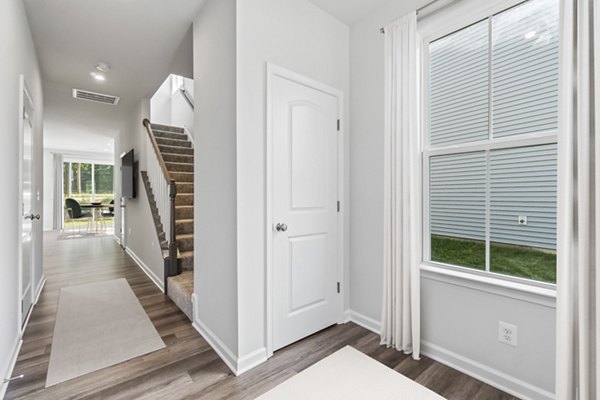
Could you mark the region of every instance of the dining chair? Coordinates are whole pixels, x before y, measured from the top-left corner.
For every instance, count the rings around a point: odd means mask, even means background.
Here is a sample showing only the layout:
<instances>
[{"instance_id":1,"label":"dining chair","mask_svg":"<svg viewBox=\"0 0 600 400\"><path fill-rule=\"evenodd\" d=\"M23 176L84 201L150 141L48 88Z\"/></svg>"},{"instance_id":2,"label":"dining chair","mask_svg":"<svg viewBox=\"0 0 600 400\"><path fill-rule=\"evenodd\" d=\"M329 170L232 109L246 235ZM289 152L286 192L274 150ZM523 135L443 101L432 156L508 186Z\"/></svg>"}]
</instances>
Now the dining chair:
<instances>
[{"instance_id":1,"label":"dining chair","mask_svg":"<svg viewBox=\"0 0 600 400\"><path fill-rule=\"evenodd\" d=\"M89 231L91 226L92 216L91 212L83 211L78 201L68 197L65 201L65 206L67 210L67 214L72 221L74 226L75 221L82 220L87 220L87 230ZM81 231L81 225L79 225L79 234Z\"/></svg>"}]
</instances>

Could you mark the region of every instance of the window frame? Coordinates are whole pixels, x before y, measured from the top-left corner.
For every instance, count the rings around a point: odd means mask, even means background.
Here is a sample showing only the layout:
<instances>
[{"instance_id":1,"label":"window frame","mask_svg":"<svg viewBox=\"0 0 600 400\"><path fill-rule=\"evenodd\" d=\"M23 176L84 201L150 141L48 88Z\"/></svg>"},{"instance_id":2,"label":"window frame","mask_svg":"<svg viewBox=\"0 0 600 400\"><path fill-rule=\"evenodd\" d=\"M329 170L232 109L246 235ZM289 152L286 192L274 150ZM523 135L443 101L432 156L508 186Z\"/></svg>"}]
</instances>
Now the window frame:
<instances>
[{"instance_id":1,"label":"window frame","mask_svg":"<svg viewBox=\"0 0 600 400\"><path fill-rule=\"evenodd\" d=\"M436 30L422 37L421 44L421 61L422 125L421 143L422 213L422 258L421 269L430 272L455 273L463 278L470 276L478 280L483 279L497 281L500 286L513 284L522 288L527 287L545 289L556 291L556 284L515 276L507 275L490 271L490 218L489 153L493 150L551 144L558 144L558 130L546 131L497 138L493 138L492 125L492 67L491 63L492 53L492 36L489 37L489 50L488 115L488 139L451 145L430 146L430 93L429 89L430 75L430 62L429 45L433 42L469 26L487 19L491 26L492 16L529 1L527 0L508 0L502 1L458 19L454 19L452 23L439 25ZM431 157L445 155L478 152L485 151L487 156L486 209L485 243L486 243L485 270L450 264L431 260L430 191L430 176L429 169Z\"/></svg>"}]
</instances>

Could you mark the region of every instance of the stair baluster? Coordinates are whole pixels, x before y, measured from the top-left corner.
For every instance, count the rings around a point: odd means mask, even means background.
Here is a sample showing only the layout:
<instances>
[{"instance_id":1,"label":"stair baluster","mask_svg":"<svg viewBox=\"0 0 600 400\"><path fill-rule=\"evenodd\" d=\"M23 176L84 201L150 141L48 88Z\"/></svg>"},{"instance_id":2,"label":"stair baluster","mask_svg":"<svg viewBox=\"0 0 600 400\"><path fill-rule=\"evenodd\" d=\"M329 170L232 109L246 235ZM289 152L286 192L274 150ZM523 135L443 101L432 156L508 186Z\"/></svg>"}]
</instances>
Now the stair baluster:
<instances>
[{"instance_id":1,"label":"stair baluster","mask_svg":"<svg viewBox=\"0 0 600 400\"><path fill-rule=\"evenodd\" d=\"M164 274L164 291L166 295L168 291L167 281L169 277L179 274L177 263L178 254L177 239L176 240L175 201L177 190L175 180L171 178L170 174L152 130L151 124L148 119L144 119L143 124L148 134L147 151L147 160L148 178L155 196L155 199L165 236L166 245L161 243L161 250L168 253L168 258L165 263Z\"/></svg>"}]
</instances>

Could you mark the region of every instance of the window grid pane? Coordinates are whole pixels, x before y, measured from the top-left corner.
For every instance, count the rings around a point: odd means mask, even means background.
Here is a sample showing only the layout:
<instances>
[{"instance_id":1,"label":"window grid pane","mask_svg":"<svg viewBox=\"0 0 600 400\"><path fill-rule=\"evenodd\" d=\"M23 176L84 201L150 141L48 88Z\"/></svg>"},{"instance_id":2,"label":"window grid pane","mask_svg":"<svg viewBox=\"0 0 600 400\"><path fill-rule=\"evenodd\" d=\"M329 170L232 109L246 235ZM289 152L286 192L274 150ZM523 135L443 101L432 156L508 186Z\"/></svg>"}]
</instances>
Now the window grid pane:
<instances>
[{"instance_id":1,"label":"window grid pane","mask_svg":"<svg viewBox=\"0 0 600 400\"><path fill-rule=\"evenodd\" d=\"M489 133L489 112L488 107L489 87L489 24L487 19L435 41L430 46L430 142L433 146L462 143L488 139Z\"/></svg>"},{"instance_id":2,"label":"window grid pane","mask_svg":"<svg viewBox=\"0 0 600 400\"><path fill-rule=\"evenodd\" d=\"M558 0L536 0L527 2L494 16L492 20L492 39L493 43L492 56L492 135L496 138L553 130L557 129L558 121L558 73L559 59Z\"/></svg>"},{"instance_id":3,"label":"window grid pane","mask_svg":"<svg viewBox=\"0 0 600 400\"><path fill-rule=\"evenodd\" d=\"M487 160L485 152L432 157L430 161L430 221L431 243L431 260L435 261L464 266L485 269L486 207L486 166Z\"/></svg>"}]
</instances>

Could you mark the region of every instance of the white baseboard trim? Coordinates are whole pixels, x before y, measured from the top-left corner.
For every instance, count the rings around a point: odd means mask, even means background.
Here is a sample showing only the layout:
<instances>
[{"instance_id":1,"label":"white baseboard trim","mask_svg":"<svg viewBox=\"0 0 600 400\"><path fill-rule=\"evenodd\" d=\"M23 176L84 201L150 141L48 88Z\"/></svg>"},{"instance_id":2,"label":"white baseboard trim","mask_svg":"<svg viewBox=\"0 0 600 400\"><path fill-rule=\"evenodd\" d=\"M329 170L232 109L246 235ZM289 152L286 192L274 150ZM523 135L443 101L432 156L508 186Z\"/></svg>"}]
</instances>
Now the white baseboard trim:
<instances>
[{"instance_id":1,"label":"white baseboard trim","mask_svg":"<svg viewBox=\"0 0 600 400\"><path fill-rule=\"evenodd\" d=\"M352 322L379 335L381 331L381 322L356 312L352 310L346 310L344 314L344 318L345 322Z\"/></svg>"},{"instance_id":2,"label":"white baseboard trim","mask_svg":"<svg viewBox=\"0 0 600 400\"><path fill-rule=\"evenodd\" d=\"M200 321L196 317L192 325L207 342L217 354L224 362L231 371L237 376L237 358L233 352L207 327Z\"/></svg>"},{"instance_id":3,"label":"white baseboard trim","mask_svg":"<svg viewBox=\"0 0 600 400\"><path fill-rule=\"evenodd\" d=\"M555 395L548 391L521 380L515 377L490 367L434 344L426 341L421 341L421 354L468 375L512 395L524 400L551 400L555 399Z\"/></svg>"},{"instance_id":4,"label":"white baseboard trim","mask_svg":"<svg viewBox=\"0 0 600 400\"><path fill-rule=\"evenodd\" d=\"M45 276L43 274L42 277L34 296L34 299L31 308L23 325L22 326L20 333L21 337L23 335L36 305L38 301L44 286L45 286L46 280Z\"/></svg>"},{"instance_id":5,"label":"white baseboard trim","mask_svg":"<svg viewBox=\"0 0 600 400\"><path fill-rule=\"evenodd\" d=\"M19 352L23 342L20 337L18 337L13 347L12 356L10 360L2 372L2 382L0 382L0 399L3 399L5 395L8 386L8 382L4 382L4 379L10 379L15 367Z\"/></svg>"},{"instance_id":6,"label":"white baseboard trim","mask_svg":"<svg viewBox=\"0 0 600 400\"><path fill-rule=\"evenodd\" d=\"M228 367L236 376L238 376L250 370L260 364L267 361L267 348L263 347L247 354L241 357L237 357L232 350L222 342L206 325L201 322L196 313L197 307L196 303L197 297L195 293L192 296L192 311L194 319L193 326L207 342Z\"/></svg>"},{"instance_id":7,"label":"white baseboard trim","mask_svg":"<svg viewBox=\"0 0 600 400\"><path fill-rule=\"evenodd\" d=\"M159 289L160 291L164 293L164 288L162 279L155 275L153 271L128 247L125 250L126 252L134 261L140 268L153 282Z\"/></svg>"},{"instance_id":8,"label":"white baseboard trim","mask_svg":"<svg viewBox=\"0 0 600 400\"><path fill-rule=\"evenodd\" d=\"M43 274L39 285L38 286L34 300L34 305L37 304L38 301L42 291L46 283L46 278Z\"/></svg>"},{"instance_id":9,"label":"white baseboard trim","mask_svg":"<svg viewBox=\"0 0 600 400\"><path fill-rule=\"evenodd\" d=\"M196 307L197 297L195 293L196 292L193 292L191 297L192 309L192 317L193 321L198 320L198 319L196 316Z\"/></svg>"},{"instance_id":10,"label":"white baseboard trim","mask_svg":"<svg viewBox=\"0 0 600 400\"><path fill-rule=\"evenodd\" d=\"M267 351L266 347L262 347L238 359L236 377L267 361Z\"/></svg>"},{"instance_id":11,"label":"white baseboard trim","mask_svg":"<svg viewBox=\"0 0 600 400\"><path fill-rule=\"evenodd\" d=\"M113 234L114 239L117 243L117 244L121 245L121 242L119 237L115 234Z\"/></svg>"}]
</instances>

